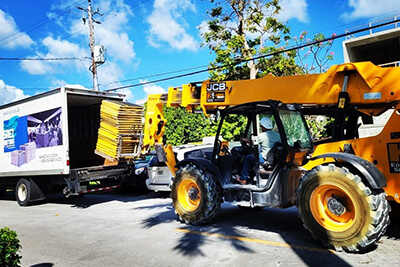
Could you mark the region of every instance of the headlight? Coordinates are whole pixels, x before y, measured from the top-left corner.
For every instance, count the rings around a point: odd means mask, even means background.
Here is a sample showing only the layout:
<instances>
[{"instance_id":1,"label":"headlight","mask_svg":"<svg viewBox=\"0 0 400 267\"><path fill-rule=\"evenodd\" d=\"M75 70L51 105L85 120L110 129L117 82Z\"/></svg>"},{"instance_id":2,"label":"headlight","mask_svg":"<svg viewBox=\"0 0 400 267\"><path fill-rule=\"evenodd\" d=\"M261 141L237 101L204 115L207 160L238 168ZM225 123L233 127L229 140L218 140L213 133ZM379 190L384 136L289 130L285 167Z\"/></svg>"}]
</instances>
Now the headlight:
<instances>
[{"instance_id":1,"label":"headlight","mask_svg":"<svg viewBox=\"0 0 400 267\"><path fill-rule=\"evenodd\" d=\"M143 173L145 171L145 167L141 167L136 169L135 170L135 175L139 175Z\"/></svg>"}]
</instances>

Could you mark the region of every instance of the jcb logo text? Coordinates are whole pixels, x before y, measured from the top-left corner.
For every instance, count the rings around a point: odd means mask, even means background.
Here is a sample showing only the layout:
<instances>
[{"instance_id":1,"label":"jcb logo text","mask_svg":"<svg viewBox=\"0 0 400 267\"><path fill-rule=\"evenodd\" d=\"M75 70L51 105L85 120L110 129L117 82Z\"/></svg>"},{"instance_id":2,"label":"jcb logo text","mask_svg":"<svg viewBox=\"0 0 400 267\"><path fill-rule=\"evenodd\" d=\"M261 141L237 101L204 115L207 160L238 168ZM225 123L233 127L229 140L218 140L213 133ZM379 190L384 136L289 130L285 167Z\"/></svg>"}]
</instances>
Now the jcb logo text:
<instances>
[{"instance_id":1,"label":"jcb logo text","mask_svg":"<svg viewBox=\"0 0 400 267\"><path fill-rule=\"evenodd\" d=\"M225 91L226 89L226 84L224 83L214 83L212 84L207 84L207 91Z\"/></svg>"}]
</instances>

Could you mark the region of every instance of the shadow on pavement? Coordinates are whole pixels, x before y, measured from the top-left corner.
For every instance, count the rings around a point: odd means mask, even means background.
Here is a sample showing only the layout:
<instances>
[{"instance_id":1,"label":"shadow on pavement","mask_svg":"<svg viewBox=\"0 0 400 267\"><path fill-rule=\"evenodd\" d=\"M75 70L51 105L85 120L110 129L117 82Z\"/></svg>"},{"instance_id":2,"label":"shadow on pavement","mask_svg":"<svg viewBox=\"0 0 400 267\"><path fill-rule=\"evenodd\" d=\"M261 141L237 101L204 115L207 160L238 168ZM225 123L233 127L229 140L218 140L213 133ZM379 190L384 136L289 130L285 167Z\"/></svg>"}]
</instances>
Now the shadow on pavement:
<instances>
[{"instance_id":1,"label":"shadow on pavement","mask_svg":"<svg viewBox=\"0 0 400 267\"><path fill-rule=\"evenodd\" d=\"M41 263L39 264L32 265L29 267L51 267L55 265L52 263Z\"/></svg>"},{"instance_id":2,"label":"shadow on pavement","mask_svg":"<svg viewBox=\"0 0 400 267\"><path fill-rule=\"evenodd\" d=\"M389 239L394 240L400 240L400 204L396 202L392 201L390 202L389 202L391 207L390 218L390 223L384 236L385 236Z\"/></svg>"},{"instance_id":3,"label":"shadow on pavement","mask_svg":"<svg viewBox=\"0 0 400 267\"><path fill-rule=\"evenodd\" d=\"M224 204L218 217L211 224L199 226L182 225L181 229L176 229L183 234L177 244L173 249L185 256L205 256L201 248L205 245L210 238L218 238L230 243L235 250L247 253L256 253L249 244L263 243L254 231L255 230L278 233L284 240L281 247L289 247L300 257L307 266L320 266L324 264L339 266L352 266L335 253L322 247L317 241L313 240L310 234L303 227L296 208L280 209L265 208L261 210L244 210L228 204ZM178 220L173 211L172 207L142 221L142 225L146 228L150 228L165 223ZM265 241L266 245L275 246L273 241ZM142 207L137 209L151 209L152 207ZM256 240L254 243L250 240Z\"/></svg>"},{"instance_id":4,"label":"shadow on pavement","mask_svg":"<svg viewBox=\"0 0 400 267\"><path fill-rule=\"evenodd\" d=\"M387 238L394 240L400 240L400 219L398 218L393 218L392 220L391 218L391 223L388 228L386 232L385 236L387 236Z\"/></svg>"},{"instance_id":5,"label":"shadow on pavement","mask_svg":"<svg viewBox=\"0 0 400 267\"><path fill-rule=\"evenodd\" d=\"M153 192L137 192L129 194L121 194L115 191L110 192L99 192L86 194L84 195L74 196L67 198L62 194L57 194L47 195L45 200L29 203L33 206L48 204L54 204L69 205L74 208L78 208L83 209L88 208L94 205L100 204L112 201L129 202L133 202L151 198L155 196ZM14 191L8 191L0 196L0 200L10 201L14 201L18 207L15 196Z\"/></svg>"}]
</instances>

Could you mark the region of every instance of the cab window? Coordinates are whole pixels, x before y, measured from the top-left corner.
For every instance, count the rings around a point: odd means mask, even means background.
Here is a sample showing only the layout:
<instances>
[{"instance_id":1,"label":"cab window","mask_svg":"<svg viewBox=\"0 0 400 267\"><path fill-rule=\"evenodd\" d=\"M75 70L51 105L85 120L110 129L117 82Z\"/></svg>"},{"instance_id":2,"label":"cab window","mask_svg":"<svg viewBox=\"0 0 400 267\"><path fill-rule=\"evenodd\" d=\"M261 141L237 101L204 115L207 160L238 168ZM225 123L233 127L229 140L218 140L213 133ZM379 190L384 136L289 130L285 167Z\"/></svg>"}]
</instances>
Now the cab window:
<instances>
[{"instance_id":1,"label":"cab window","mask_svg":"<svg viewBox=\"0 0 400 267\"><path fill-rule=\"evenodd\" d=\"M280 118L282 122L285 132L287 139L288 145L293 147L296 143L300 145L304 148L310 148L312 144L311 145L311 140L309 132L301 115L299 111L293 110L280 110Z\"/></svg>"}]
</instances>

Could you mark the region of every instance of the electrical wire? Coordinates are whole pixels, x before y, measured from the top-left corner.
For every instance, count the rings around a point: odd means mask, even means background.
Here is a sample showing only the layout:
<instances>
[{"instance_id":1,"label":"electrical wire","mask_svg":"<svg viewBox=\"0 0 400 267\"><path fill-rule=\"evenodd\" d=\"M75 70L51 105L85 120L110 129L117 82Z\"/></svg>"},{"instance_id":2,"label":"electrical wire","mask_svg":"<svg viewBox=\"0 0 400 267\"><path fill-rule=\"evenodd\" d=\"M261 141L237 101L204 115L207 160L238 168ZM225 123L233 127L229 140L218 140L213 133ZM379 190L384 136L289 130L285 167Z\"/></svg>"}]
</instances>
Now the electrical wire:
<instances>
[{"instance_id":1,"label":"electrical wire","mask_svg":"<svg viewBox=\"0 0 400 267\"><path fill-rule=\"evenodd\" d=\"M156 77L182 72L195 69L204 68L208 66L209 65L200 65L202 66L197 66L183 69L177 70L161 73L144 76L132 78L124 80L118 80L111 82L107 84L102 84L102 86L107 86L112 84L121 83L137 80L139 80Z\"/></svg>"},{"instance_id":2,"label":"electrical wire","mask_svg":"<svg viewBox=\"0 0 400 267\"><path fill-rule=\"evenodd\" d=\"M92 59L89 57L78 58L76 57L69 57L51 58L6 58L0 57L0 60L11 61L53 61L70 60L75 60Z\"/></svg>"},{"instance_id":3,"label":"electrical wire","mask_svg":"<svg viewBox=\"0 0 400 267\"><path fill-rule=\"evenodd\" d=\"M184 77L191 76L205 72L216 70L228 67L233 66L250 61L264 58L300 49L317 44L323 42L331 41L348 36L349 35L353 35L365 31L381 27L400 22L400 18L396 20L387 22L349 32L343 34L339 34L334 36L320 40L315 41L307 42L301 45L293 46L289 48L274 52L263 55L261 55L247 59L238 60L237 62L205 69L174 76L150 81L143 82L136 84L129 85L113 88L105 91L109 92L124 89L131 88L163 81L171 80Z\"/></svg>"},{"instance_id":4,"label":"electrical wire","mask_svg":"<svg viewBox=\"0 0 400 267\"><path fill-rule=\"evenodd\" d=\"M104 22L110 19L120 15L129 11L133 11L133 9L139 6L141 6L150 1L151 0L145 0L141 2L136 4L137 5L129 6L124 10L117 12L114 13L109 15L102 20L102 22Z\"/></svg>"},{"instance_id":5,"label":"electrical wire","mask_svg":"<svg viewBox=\"0 0 400 267\"><path fill-rule=\"evenodd\" d=\"M47 17L37 22L33 23L33 24L22 29L18 32L10 35L0 40L0 46L2 46L21 37L22 36L45 25L54 20L57 18L57 19L65 14L69 13L73 8L76 4L83 2L81 1L66 7L56 12L57 17L51 18Z\"/></svg>"}]
</instances>

